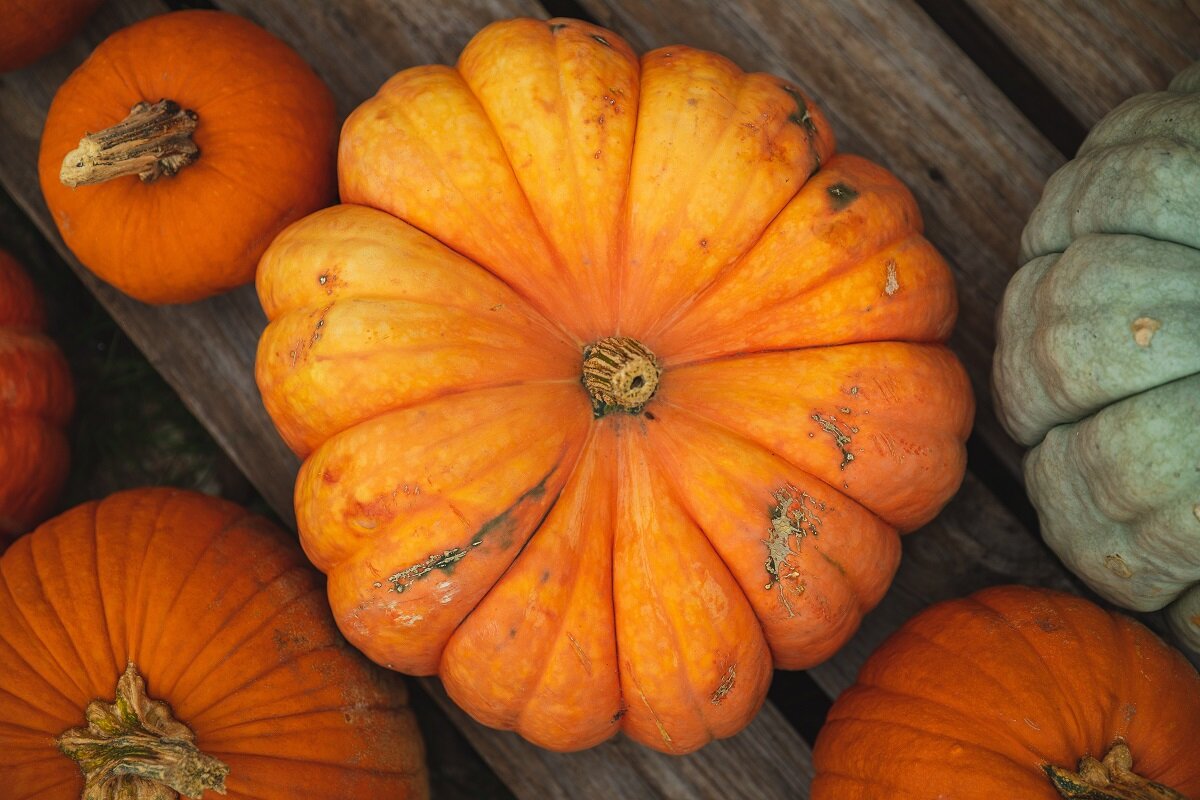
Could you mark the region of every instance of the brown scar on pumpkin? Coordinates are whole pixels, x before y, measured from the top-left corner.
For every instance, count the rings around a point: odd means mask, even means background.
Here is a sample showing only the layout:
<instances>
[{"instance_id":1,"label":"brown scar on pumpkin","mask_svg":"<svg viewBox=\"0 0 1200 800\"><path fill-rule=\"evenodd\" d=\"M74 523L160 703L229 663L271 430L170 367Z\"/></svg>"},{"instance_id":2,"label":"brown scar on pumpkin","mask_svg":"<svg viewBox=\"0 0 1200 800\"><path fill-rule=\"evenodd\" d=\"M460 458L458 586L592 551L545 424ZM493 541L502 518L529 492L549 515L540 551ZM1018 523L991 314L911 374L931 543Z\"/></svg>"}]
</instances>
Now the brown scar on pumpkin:
<instances>
[{"instance_id":1,"label":"brown scar on pumpkin","mask_svg":"<svg viewBox=\"0 0 1200 800\"><path fill-rule=\"evenodd\" d=\"M736 664L731 664L719 684L710 697L710 702L715 705L719 705L731 691L734 685L736 677Z\"/></svg>"},{"instance_id":2,"label":"brown scar on pumpkin","mask_svg":"<svg viewBox=\"0 0 1200 800\"><path fill-rule=\"evenodd\" d=\"M822 522L817 512L825 512L826 505L789 483L771 494L775 503L770 510L770 525L767 539L762 540L767 552L765 567L768 574L768 581L764 588L770 590L778 586L781 602L790 618L795 616L788 598L784 583L784 579L798 579L801 575L790 562L790 557L798 551L799 540L809 535L818 537ZM807 586L803 580L797 580L791 590L801 595ZM798 545L795 549L791 544L794 539Z\"/></svg>"},{"instance_id":3,"label":"brown scar on pumpkin","mask_svg":"<svg viewBox=\"0 0 1200 800\"><path fill-rule=\"evenodd\" d=\"M525 492L507 509L481 526L468 542L461 546L453 547L438 553L432 553L423 560L392 573L385 580L391 584L387 591L398 593L403 593L415 582L424 578L436 569L448 573L453 572L455 565L469 554L471 550L482 545L494 531L503 531L512 521L515 510L530 500L536 500L545 494L546 484L559 467L557 462L536 484ZM507 547L506 541L511 545L511 530L503 540L500 546Z\"/></svg>"},{"instance_id":4,"label":"brown scar on pumpkin","mask_svg":"<svg viewBox=\"0 0 1200 800\"><path fill-rule=\"evenodd\" d=\"M1138 317L1130 326L1135 343L1142 348L1148 348L1156 332L1162 328L1161 321L1148 317Z\"/></svg>"},{"instance_id":5,"label":"brown scar on pumpkin","mask_svg":"<svg viewBox=\"0 0 1200 800\"><path fill-rule=\"evenodd\" d=\"M839 426L837 418L830 414L828 418L814 412L810 418L815 421L822 430L833 438L842 455L842 460L838 468L844 471L848 464L855 460L855 455L847 448L852 442L852 434L856 432L851 427L850 432L843 431Z\"/></svg>"},{"instance_id":6,"label":"brown scar on pumpkin","mask_svg":"<svg viewBox=\"0 0 1200 800\"><path fill-rule=\"evenodd\" d=\"M569 642L575 652L588 676L592 676L592 667L590 659L573 635L568 631L566 635Z\"/></svg>"},{"instance_id":7,"label":"brown scar on pumpkin","mask_svg":"<svg viewBox=\"0 0 1200 800\"><path fill-rule=\"evenodd\" d=\"M899 290L900 286L897 275L897 262L893 259L889 259L886 263L886 274L884 291L887 296L892 296Z\"/></svg>"},{"instance_id":8,"label":"brown scar on pumpkin","mask_svg":"<svg viewBox=\"0 0 1200 800\"><path fill-rule=\"evenodd\" d=\"M1104 562L1107 569L1118 577L1126 579L1132 577L1133 573L1122 557L1118 554L1113 553L1105 557Z\"/></svg>"}]
</instances>

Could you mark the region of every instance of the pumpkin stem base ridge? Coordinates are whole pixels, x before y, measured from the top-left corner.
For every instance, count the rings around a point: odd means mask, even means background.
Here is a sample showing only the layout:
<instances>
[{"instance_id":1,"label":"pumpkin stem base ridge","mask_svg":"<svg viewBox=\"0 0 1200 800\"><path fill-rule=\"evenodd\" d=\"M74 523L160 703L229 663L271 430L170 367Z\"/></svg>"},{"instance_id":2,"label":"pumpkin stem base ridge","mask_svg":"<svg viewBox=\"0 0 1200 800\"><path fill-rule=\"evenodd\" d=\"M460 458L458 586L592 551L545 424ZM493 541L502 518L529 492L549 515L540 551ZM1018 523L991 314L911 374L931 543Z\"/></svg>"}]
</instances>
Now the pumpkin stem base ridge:
<instances>
[{"instance_id":1,"label":"pumpkin stem base ridge","mask_svg":"<svg viewBox=\"0 0 1200 800\"><path fill-rule=\"evenodd\" d=\"M85 135L77 148L65 156L60 172L60 181L70 187L97 183L128 175L136 175L144 182L151 182L164 175L171 176L199 158L199 149L191 138L198 123L198 115L193 111L181 108L177 103L165 99L153 104L142 101L134 105L125 120L107 129Z\"/></svg>"},{"instance_id":2,"label":"pumpkin stem base ridge","mask_svg":"<svg viewBox=\"0 0 1200 800\"><path fill-rule=\"evenodd\" d=\"M70 729L55 741L62 752L80 764L85 782L82 800L175 800L179 797L200 798L207 788L225 795L224 781L230 770L225 764L195 748L193 731L173 718L168 704L153 700L147 695L144 681L131 661L118 681L115 702L91 701L86 710L87 727Z\"/></svg>"},{"instance_id":3,"label":"pumpkin stem base ridge","mask_svg":"<svg viewBox=\"0 0 1200 800\"><path fill-rule=\"evenodd\" d=\"M607 337L586 346L583 351L582 381L592 401L594 416L598 418L615 411L638 414L656 392L662 370L653 353L636 340L626 337Z\"/></svg>"},{"instance_id":4,"label":"pumpkin stem base ridge","mask_svg":"<svg viewBox=\"0 0 1200 800\"><path fill-rule=\"evenodd\" d=\"M1047 764L1043 768L1054 787L1062 797L1074 800L1188 800L1184 795L1133 773L1131 751L1124 741L1118 740L1100 762L1088 755L1080 759L1077 772L1073 773L1065 769Z\"/></svg>"}]
</instances>

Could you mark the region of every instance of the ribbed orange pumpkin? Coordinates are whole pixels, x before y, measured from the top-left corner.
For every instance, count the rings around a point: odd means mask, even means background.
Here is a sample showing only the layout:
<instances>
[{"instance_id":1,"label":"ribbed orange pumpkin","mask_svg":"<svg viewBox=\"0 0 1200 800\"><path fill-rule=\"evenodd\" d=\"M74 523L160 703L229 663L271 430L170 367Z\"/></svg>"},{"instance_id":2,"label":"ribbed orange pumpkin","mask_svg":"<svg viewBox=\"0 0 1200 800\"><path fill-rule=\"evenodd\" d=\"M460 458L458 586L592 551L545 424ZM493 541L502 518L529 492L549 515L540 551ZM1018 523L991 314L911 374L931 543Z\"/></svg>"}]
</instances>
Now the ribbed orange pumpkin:
<instances>
[{"instance_id":1,"label":"ribbed orange pumpkin","mask_svg":"<svg viewBox=\"0 0 1200 800\"><path fill-rule=\"evenodd\" d=\"M332 97L326 86L292 49L252 22L224 12L197 10L170 13L144 20L110 36L60 87L49 110L39 154L39 178L45 198L63 239L83 264L107 282L145 303L170 303L194 301L252 281L257 260L273 237L287 224L333 201L333 160L336 129Z\"/></svg>"},{"instance_id":2,"label":"ribbed orange pumpkin","mask_svg":"<svg viewBox=\"0 0 1200 800\"><path fill-rule=\"evenodd\" d=\"M956 308L950 272L921 232L911 195L887 171L853 156L835 156L829 125L796 87L766 74L746 74L718 55L682 47L653 51L639 60L616 34L574 20L494 23L473 39L455 67L421 67L397 74L345 123L338 162L343 204L298 222L276 240L260 264L257 287L270 323L260 342L257 377L268 409L287 442L306 459L295 491L304 550L329 577L329 596L339 625L353 643L381 664L413 674L439 673L452 697L477 719L555 749L586 748L620 731L667 752L687 752L744 727L763 701L773 667L806 668L835 652L884 593L900 557L897 530L911 530L933 517L960 482L973 401L962 369L944 345Z\"/></svg>"},{"instance_id":3,"label":"ribbed orange pumpkin","mask_svg":"<svg viewBox=\"0 0 1200 800\"><path fill-rule=\"evenodd\" d=\"M74 397L69 367L57 345L43 334L44 314L41 299L29 277L10 254L0 250L0 421L0 551L10 538L28 531L49 512L67 476L70 452L64 429L73 411Z\"/></svg>"},{"instance_id":4,"label":"ribbed orange pumpkin","mask_svg":"<svg viewBox=\"0 0 1200 800\"><path fill-rule=\"evenodd\" d=\"M23 67L62 46L80 29L104 0L0 0L0 61L0 73Z\"/></svg>"},{"instance_id":5,"label":"ribbed orange pumpkin","mask_svg":"<svg viewBox=\"0 0 1200 800\"><path fill-rule=\"evenodd\" d=\"M427 796L423 749L401 682L374 667L343 642L330 620L320 580L280 529L234 505L191 492L158 489L128 491L70 510L15 543L0 560L0 781L6 798L78 799L85 784L75 757L98 769L91 799L173 797L164 784L192 798L224 786L229 798L419 798Z\"/></svg>"},{"instance_id":6,"label":"ribbed orange pumpkin","mask_svg":"<svg viewBox=\"0 0 1200 800\"><path fill-rule=\"evenodd\" d=\"M1183 800L1200 796L1200 674L1182 657L1138 623L1074 596L1048 590L1010 586L990 589L928 609L901 628L868 659L855 684L836 701L816 742L813 800L925 800L930 797L951 800L1060 800L1063 796L1095 800Z\"/></svg>"}]
</instances>

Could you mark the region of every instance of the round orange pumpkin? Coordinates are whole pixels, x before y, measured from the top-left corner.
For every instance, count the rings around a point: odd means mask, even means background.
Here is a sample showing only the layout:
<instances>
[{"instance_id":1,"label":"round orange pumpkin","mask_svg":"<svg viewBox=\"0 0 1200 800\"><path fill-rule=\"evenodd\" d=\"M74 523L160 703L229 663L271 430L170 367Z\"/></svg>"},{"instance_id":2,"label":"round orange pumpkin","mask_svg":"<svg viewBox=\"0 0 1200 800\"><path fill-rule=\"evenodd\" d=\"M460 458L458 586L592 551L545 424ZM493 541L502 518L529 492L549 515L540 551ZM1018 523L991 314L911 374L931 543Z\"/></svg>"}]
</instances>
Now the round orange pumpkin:
<instances>
[{"instance_id":1,"label":"round orange pumpkin","mask_svg":"<svg viewBox=\"0 0 1200 800\"><path fill-rule=\"evenodd\" d=\"M413 674L440 674L450 695L475 718L556 750L588 747L620 731L657 749L684 753L742 729L762 704L773 667L805 668L835 653L887 588L900 556L898 536L932 518L960 483L973 405L965 373L945 346L956 308L950 271L923 236L914 199L890 173L860 158L836 155L827 121L796 87L778 77L744 73L720 55L678 46L637 57L615 33L576 21L523 19L492 24L471 40L456 67L424 66L397 74L346 120L338 157L343 205L319 212L284 231L259 264L258 291L270 322L260 342L256 373L266 406L289 445L305 458L294 496L303 547L328 578L334 617L351 642L380 664Z\"/></svg>"},{"instance_id":2,"label":"round orange pumpkin","mask_svg":"<svg viewBox=\"0 0 1200 800\"><path fill-rule=\"evenodd\" d=\"M206 788L236 799L427 797L423 749L402 683L368 663L342 640L330 620L321 581L281 530L230 503L187 491L145 489L124 492L70 510L15 543L0 559L0 782L6 797L75 800L87 789L87 798L139 798L200 797Z\"/></svg>"},{"instance_id":3,"label":"round orange pumpkin","mask_svg":"<svg viewBox=\"0 0 1200 800\"><path fill-rule=\"evenodd\" d=\"M11 71L28 65L65 44L83 25L96 9L102 4L103 0L0 0L0 56L0 72Z\"/></svg>"},{"instance_id":4,"label":"round orange pumpkin","mask_svg":"<svg viewBox=\"0 0 1200 800\"><path fill-rule=\"evenodd\" d=\"M49 110L40 148L39 175L44 196L63 239L80 261L101 278L139 300L152 303L191 302L252 281L257 260L273 237L289 223L332 201L335 119L332 97L326 86L291 48L248 20L223 12L191 9L146 19L108 37L59 89Z\"/></svg>"},{"instance_id":5,"label":"round orange pumpkin","mask_svg":"<svg viewBox=\"0 0 1200 800\"><path fill-rule=\"evenodd\" d=\"M1183 800L1200 796L1200 675L1183 657L1134 620L1106 611L1081 598L1049 590L1010 586L989 589L932 607L908 622L866 661L855 684L837 699L815 744L812 800L921 799L972 800L1085 798L1089 800Z\"/></svg>"},{"instance_id":6,"label":"round orange pumpkin","mask_svg":"<svg viewBox=\"0 0 1200 800\"><path fill-rule=\"evenodd\" d=\"M44 314L41 299L28 275L11 255L0 249L0 359L0 551L11 538L28 531L49 512L67 477L70 451L64 428L73 413L74 396L68 364L56 344L43 334Z\"/></svg>"}]
</instances>

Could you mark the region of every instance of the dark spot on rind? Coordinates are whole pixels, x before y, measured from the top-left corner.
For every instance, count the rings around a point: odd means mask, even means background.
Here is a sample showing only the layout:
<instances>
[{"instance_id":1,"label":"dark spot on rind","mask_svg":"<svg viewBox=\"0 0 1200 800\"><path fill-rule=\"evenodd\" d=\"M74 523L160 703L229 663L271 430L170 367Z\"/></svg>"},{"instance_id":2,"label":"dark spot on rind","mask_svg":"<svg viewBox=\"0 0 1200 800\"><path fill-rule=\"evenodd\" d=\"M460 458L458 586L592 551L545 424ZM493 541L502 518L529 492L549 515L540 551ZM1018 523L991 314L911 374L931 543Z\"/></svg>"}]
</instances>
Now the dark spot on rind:
<instances>
[{"instance_id":1,"label":"dark spot on rind","mask_svg":"<svg viewBox=\"0 0 1200 800\"><path fill-rule=\"evenodd\" d=\"M614 724L618 722L625 714L627 709L622 707L613 715L610 721L610 724Z\"/></svg>"},{"instance_id":2,"label":"dark spot on rind","mask_svg":"<svg viewBox=\"0 0 1200 800\"><path fill-rule=\"evenodd\" d=\"M793 99L797 107L795 112L787 117L790 121L804 128L810 140L816 134L817 130L804 98L797 89L786 84L783 84L779 87Z\"/></svg>"},{"instance_id":3,"label":"dark spot on rind","mask_svg":"<svg viewBox=\"0 0 1200 800\"><path fill-rule=\"evenodd\" d=\"M435 570L440 570L448 574L452 573L456 564L468 555L471 549L482 545L488 535L500 530L506 533L505 539L501 541L501 547L506 548L511 545L512 526L514 511L526 502L540 498L545 494L547 482L558 468L557 462L537 483L525 492L505 511L483 524L470 540L466 547L454 547L439 553L430 554L426 559L396 572L386 578L391 585L390 591L402 593L415 582L426 577Z\"/></svg>"},{"instance_id":4,"label":"dark spot on rind","mask_svg":"<svg viewBox=\"0 0 1200 800\"><path fill-rule=\"evenodd\" d=\"M854 202L859 196L858 192L853 188L844 183L839 182L829 186L826 190L832 200L833 209L839 211L844 209Z\"/></svg>"},{"instance_id":5,"label":"dark spot on rind","mask_svg":"<svg viewBox=\"0 0 1200 800\"><path fill-rule=\"evenodd\" d=\"M565 24L559 23L549 23L549 29L552 33L556 33L564 28L569 27Z\"/></svg>"},{"instance_id":6,"label":"dark spot on rind","mask_svg":"<svg viewBox=\"0 0 1200 800\"><path fill-rule=\"evenodd\" d=\"M644 415L647 419L652 420L657 420L655 416L652 412L648 411L644 411Z\"/></svg>"},{"instance_id":7,"label":"dark spot on rind","mask_svg":"<svg viewBox=\"0 0 1200 800\"><path fill-rule=\"evenodd\" d=\"M514 627L510 629L508 634L510 639L515 639L517 634L517 629Z\"/></svg>"},{"instance_id":8,"label":"dark spot on rind","mask_svg":"<svg viewBox=\"0 0 1200 800\"><path fill-rule=\"evenodd\" d=\"M544 570L542 574L540 579L541 583L546 583L551 576L550 570Z\"/></svg>"},{"instance_id":9,"label":"dark spot on rind","mask_svg":"<svg viewBox=\"0 0 1200 800\"><path fill-rule=\"evenodd\" d=\"M937 167L930 167L927 172L930 179L938 183L945 183L945 176Z\"/></svg>"},{"instance_id":10,"label":"dark spot on rind","mask_svg":"<svg viewBox=\"0 0 1200 800\"><path fill-rule=\"evenodd\" d=\"M601 36L596 34L592 34L592 38L596 41L602 45L611 49L612 46L606 39Z\"/></svg>"}]
</instances>

